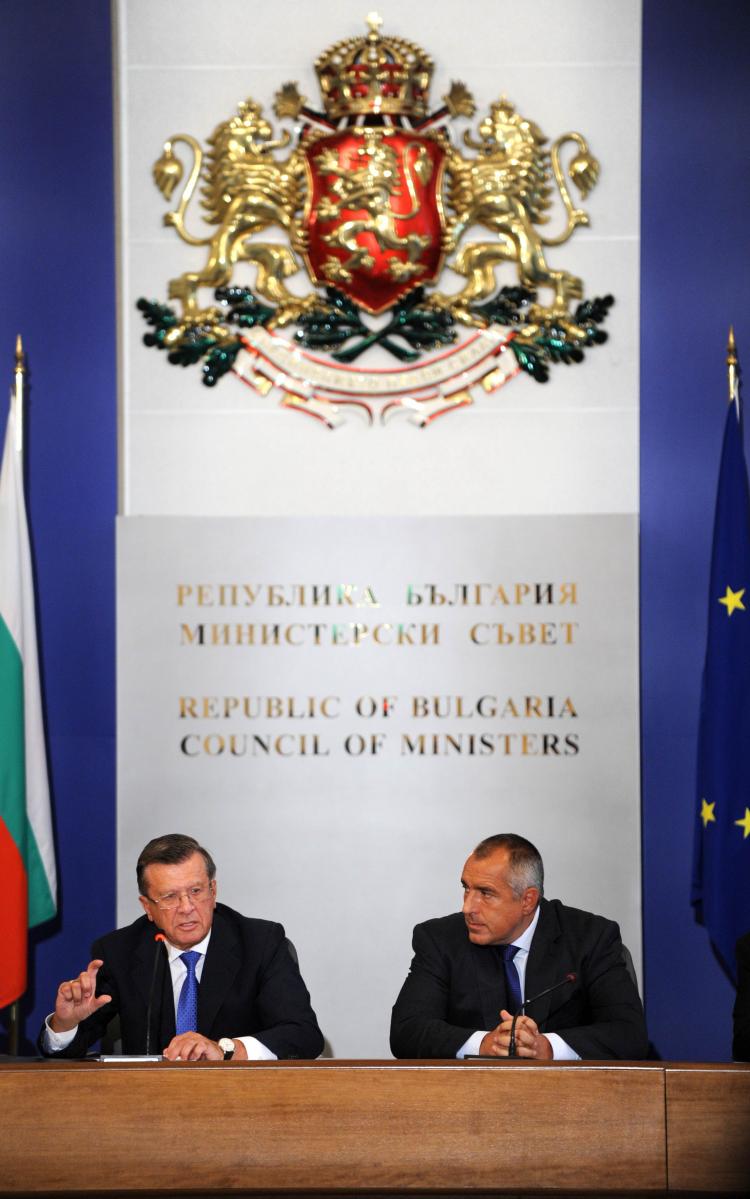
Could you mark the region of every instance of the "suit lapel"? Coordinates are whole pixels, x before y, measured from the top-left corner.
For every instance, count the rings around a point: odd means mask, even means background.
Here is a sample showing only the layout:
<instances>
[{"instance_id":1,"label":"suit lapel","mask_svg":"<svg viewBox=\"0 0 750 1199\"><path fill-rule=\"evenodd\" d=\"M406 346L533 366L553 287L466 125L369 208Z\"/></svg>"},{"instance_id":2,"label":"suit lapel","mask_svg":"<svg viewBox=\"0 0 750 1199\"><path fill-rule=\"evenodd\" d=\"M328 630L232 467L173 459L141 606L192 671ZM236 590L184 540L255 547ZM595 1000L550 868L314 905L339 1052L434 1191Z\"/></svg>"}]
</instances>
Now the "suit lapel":
<instances>
[{"instance_id":1,"label":"suit lapel","mask_svg":"<svg viewBox=\"0 0 750 1199\"><path fill-rule=\"evenodd\" d=\"M158 1053L175 1036L175 1017L171 976L165 947L154 941L154 924L148 924L144 936L133 955L132 980L142 1002L144 1035L155 962L157 953L159 957L151 1007L152 1045ZM154 1046L154 1033L158 1043Z\"/></svg>"},{"instance_id":2,"label":"suit lapel","mask_svg":"<svg viewBox=\"0 0 750 1199\"><path fill-rule=\"evenodd\" d=\"M211 1036L213 1025L219 1011L236 978L241 965L240 941L218 908L214 912L211 934L199 988L198 1007L198 1019L199 1029L205 1036ZM229 1030L222 1030L216 1035L225 1035Z\"/></svg>"},{"instance_id":3,"label":"suit lapel","mask_svg":"<svg viewBox=\"0 0 750 1199\"><path fill-rule=\"evenodd\" d=\"M474 974L477 998L477 1005L482 1015L482 1027L489 1031L499 1024L501 1010L507 1007L508 1000L504 969L500 953L496 946L482 946L468 942L468 948Z\"/></svg>"},{"instance_id":4,"label":"suit lapel","mask_svg":"<svg viewBox=\"0 0 750 1199\"><path fill-rule=\"evenodd\" d=\"M167 1046L176 1034L176 1019L174 994L171 971L165 954L163 970L161 977L161 987L157 984L157 989L160 993L159 1029L163 1046ZM157 1007L159 1000L155 998L154 1006Z\"/></svg>"},{"instance_id":5,"label":"suit lapel","mask_svg":"<svg viewBox=\"0 0 750 1199\"><path fill-rule=\"evenodd\" d=\"M525 982L525 998L531 998L548 987L553 986L564 979L566 972L574 968L575 962L567 960L562 936L555 913L549 907L546 900L542 900L539 920L532 942L527 963ZM528 1013L541 1029L552 1008L557 1007L566 996L562 991L545 996L530 1006Z\"/></svg>"},{"instance_id":6,"label":"suit lapel","mask_svg":"<svg viewBox=\"0 0 750 1199\"><path fill-rule=\"evenodd\" d=\"M164 950L161 944L154 941L153 930L154 925L147 925L147 934L140 942L133 957L132 980L142 999L145 1008L148 1004L151 982L158 953L164 956ZM158 969L161 970L161 964Z\"/></svg>"}]
</instances>

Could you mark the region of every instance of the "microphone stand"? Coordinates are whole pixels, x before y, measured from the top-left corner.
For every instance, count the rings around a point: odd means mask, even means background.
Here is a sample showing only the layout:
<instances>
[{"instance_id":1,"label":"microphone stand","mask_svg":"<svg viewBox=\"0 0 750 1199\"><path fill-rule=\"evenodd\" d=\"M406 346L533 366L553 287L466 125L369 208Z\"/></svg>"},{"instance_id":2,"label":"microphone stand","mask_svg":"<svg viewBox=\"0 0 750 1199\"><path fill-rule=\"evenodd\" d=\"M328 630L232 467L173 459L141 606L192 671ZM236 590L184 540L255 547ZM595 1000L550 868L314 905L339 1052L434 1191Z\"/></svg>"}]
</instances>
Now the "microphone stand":
<instances>
[{"instance_id":1,"label":"microphone stand","mask_svg":"<svg viewBox=\"0 0 750 1199\"><path fill-rule=\"evenodd\" d=\"M536 1001L563 986L569 983L574 983L577 979L577 975L571 972L567 974L565 978L552 986L547 988L531 998L522 1002L514 1014L512 1018L508 1049L508 1057L516 1059L518 1057L516 1047L516 1024L518 1019L521 1014L525 1014L525 1009Z\"/></svg>"},{"instance_id":2,"label":"microphone stand","mask_svg":"<svg viewBox=\"0 0 750 1199\"><path fill-rule=\"evenodd\" d=\"M154 939L156 946L149 993L146 1017L146 1033L145 1052L146 1056L150 1056L151 1046L151 1028L152 1008L155 984L158 971L158 967L167 952L166 947L166 939L163 933L160 932L155 934ZM164 953L161 952L161 946L164 946Z\"/></svg>"},{"instance_id":3,"label":"microphone stand","mask_svg":"<svg viewBox=\"0 0 750 1199\"><path fill-rule=\"evenodd\" d=\"M517 1058L516 1039L516 1024L519 1016L524 1012L525 1004L522 1003L513 1016L511 1026L508 1049L508 1058Z\"/></svg>"}]
</instances>

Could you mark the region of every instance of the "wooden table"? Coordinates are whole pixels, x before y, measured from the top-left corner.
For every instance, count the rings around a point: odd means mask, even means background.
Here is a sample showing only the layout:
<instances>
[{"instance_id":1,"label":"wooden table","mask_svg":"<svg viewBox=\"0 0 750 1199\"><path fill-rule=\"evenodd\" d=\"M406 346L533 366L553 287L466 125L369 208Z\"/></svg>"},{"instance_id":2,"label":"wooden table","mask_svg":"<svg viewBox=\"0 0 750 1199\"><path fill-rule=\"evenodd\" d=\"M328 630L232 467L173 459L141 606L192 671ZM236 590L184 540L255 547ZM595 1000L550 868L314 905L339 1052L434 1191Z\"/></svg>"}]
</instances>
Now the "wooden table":
<instances>
[{"instance_id":1,"label":"wooden table","mask_svg":"<svg viewBox=\"0 0 750 1199\"><path fill-rule=\"evenodd\" d=\"M490 1193L537 1195L559 1192L598 1194L750 1193L750 1066L652 1063L394 1062L341 1061L246 1063L6 1062L0 1063L0 1194L201 1195L214 1193L296 1195L439 1193L444 1196Z\"/></svg>"}]
</instances>

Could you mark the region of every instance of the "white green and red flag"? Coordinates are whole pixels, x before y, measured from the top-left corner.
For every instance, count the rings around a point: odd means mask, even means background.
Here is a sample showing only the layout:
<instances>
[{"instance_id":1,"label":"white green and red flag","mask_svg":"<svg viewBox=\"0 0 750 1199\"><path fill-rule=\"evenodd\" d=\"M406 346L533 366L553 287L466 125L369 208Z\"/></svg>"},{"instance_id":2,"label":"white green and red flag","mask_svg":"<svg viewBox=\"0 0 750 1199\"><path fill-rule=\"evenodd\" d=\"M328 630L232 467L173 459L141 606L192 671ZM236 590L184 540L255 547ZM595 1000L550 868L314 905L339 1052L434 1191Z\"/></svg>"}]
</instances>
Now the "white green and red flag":
<instances>
[{"instance_id":1,"label":"white green and red flag","mask_svg":"<svg viewBox=\"0 0 750 1199\"><path fill-rule=\"evenodd\" d=\"M7 423L0 478L0 947L0 1009L17 1000L26 990L28 929L53 917L56 911L56 876L38 667L32 571L23 488L22 451L18 431L20 397L13 395Z\"/></svg>"}]
</instances>

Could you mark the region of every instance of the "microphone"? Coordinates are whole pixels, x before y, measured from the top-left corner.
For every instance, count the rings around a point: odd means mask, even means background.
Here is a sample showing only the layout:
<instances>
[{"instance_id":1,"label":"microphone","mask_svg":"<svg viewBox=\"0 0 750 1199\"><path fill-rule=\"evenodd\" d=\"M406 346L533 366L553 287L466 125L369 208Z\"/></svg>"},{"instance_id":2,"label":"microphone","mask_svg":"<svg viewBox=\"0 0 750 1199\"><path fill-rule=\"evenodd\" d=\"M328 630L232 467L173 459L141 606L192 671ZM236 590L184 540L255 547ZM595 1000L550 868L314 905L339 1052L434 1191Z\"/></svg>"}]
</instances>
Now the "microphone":
<instances>
[{"instance_id":1,"label":"microphone","mask_svg":"<svg viewBox=\"0 0 750 1199\"><path fill-rule=\"evenodd\" d=\"M152 1007L155 984L160 960L163 960L163 955L160 951L160 945L164 944L166 954L166 939L163 933L159 932L154 935L154 940L156 944L148 1001L146 1017L146 1039L145 1052L146 1056L150 1056L151 1042L151 1025Z\"/></svg>"},{"instance_id":2,"label":"microphone","mask_svg":"<svg viewBox=\"0 0 750 1199\"><path fill-rule=\"evenodd\" d=\"M560 981L521 1003L513 1016L510 1034L508 1053L509 1058L517 1058L515 1033L517 1020L519 1016L525 1012L526 1007L532 1004L563 986L577 981L577 976L575 972L570 972Z\"/></svg>"}]
</instances>

